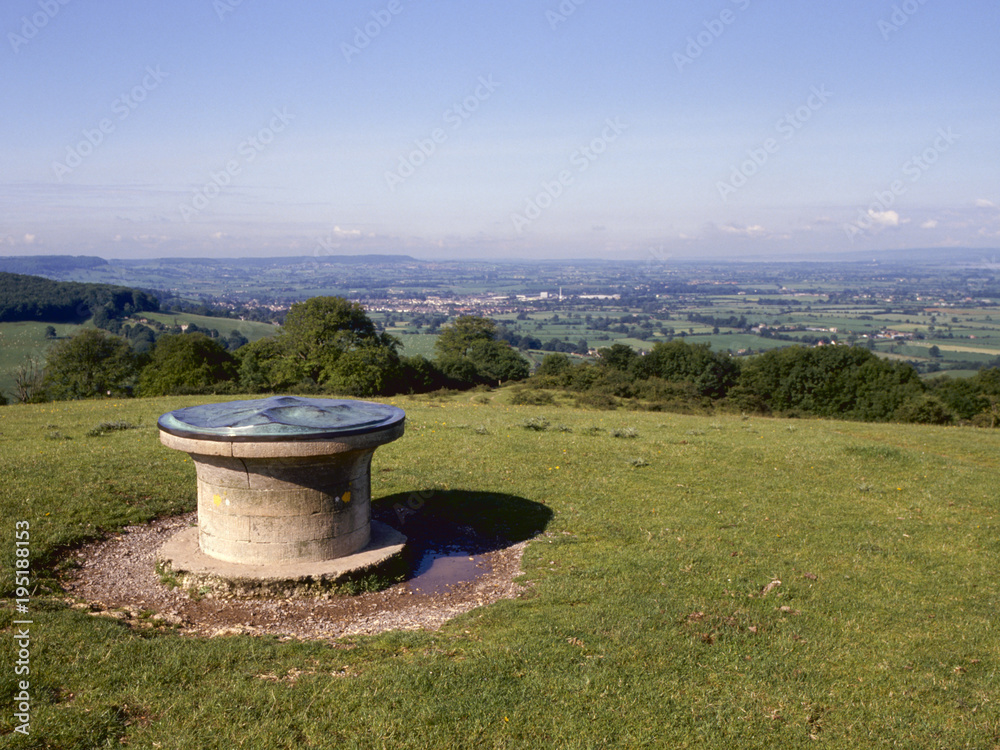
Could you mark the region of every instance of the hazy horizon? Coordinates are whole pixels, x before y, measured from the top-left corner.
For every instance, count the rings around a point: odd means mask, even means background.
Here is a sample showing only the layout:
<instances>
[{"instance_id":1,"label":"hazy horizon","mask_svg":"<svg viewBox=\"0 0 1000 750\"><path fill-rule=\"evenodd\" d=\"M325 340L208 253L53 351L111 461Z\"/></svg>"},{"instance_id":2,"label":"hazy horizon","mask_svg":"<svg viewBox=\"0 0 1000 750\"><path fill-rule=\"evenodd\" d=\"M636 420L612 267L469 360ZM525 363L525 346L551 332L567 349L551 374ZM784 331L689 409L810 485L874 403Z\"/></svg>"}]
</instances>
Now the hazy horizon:
<instances>
[{"instance_id":1,"label":"hazy horizon","mask_svg":"<svg viewBox=\"0 0 1000 750\"><path fill-rule=\"evenodd\" d=\"M331 7L312 0L290 7L234 0L110 1L97 7L69 0L11 0L1 13L7 72L0 84L10 115L0 126L6 153L0 187L0 255L71 254L109 258L250 257L390 253L430 260L823 258L913 248L963 248L991 255L1000 243L1000 199L994 170L1000 155L1000 107L994 81L1000 55L994 40L1000 8L980 2L849 1L831 8L736 0L700 4L637 2L613 5L577 0L481 6L448 0L432 5L390 0Z\"/></svg>"}]
</instances>

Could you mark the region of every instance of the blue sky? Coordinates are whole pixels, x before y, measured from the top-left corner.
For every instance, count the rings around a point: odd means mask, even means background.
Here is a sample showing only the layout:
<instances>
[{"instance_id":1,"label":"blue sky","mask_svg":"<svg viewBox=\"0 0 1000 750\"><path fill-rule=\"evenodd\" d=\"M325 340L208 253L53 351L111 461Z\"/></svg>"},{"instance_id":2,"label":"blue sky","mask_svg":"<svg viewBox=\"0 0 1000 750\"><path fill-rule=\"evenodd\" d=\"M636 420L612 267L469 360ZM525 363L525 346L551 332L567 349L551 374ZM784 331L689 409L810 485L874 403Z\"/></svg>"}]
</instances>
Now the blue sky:
<instances>
[{"instance_id":1,"label":"blue sky","mask_svg":"<svg viewBox=\"0 0 1000 750\"><path fill-rule=\"evenodd\" d=\"M0 89L5 115L0 121L0 254L72 253L118 257L292 255L403 252L426 258L688 257L823 254L878 249L1000 246L1000 5L990 0L847 0L823 5L790 0L716 0L712 2L405 0L349 2L238 0L103 0L7 0L0 14Z\"/></svg>"}]
</instances>

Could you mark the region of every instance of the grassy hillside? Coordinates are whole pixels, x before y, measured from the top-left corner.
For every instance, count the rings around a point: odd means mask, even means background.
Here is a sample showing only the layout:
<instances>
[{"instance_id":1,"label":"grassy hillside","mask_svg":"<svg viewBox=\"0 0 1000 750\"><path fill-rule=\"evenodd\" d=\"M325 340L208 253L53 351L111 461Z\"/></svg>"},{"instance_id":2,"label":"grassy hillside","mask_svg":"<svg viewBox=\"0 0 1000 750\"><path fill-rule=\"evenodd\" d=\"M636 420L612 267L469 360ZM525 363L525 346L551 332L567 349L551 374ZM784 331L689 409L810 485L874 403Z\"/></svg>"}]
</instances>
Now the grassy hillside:
<instances>
[{"instance_id":1,"label":"grassy hillside","mask_svg":"<svg viewBox=\"0 0 1000 750\"><path fill-rule=\"evenodd\" d=\"M0 745L13 747L322 748L666 747L769 748L835 747L992 748L1000 745L1000 646L995 615L1000 608L999 432L977 429L580 411L564 407L511 407L504 394L393 400L408 412L407 435L374 455L373 498L427 489L501 493L544 504L554 513L544 532L528 545L523 564L527 594L461 615L438 632L397 632L328 644L243 636L197 639L92 617L40 592L32 599L32 736L11 736L11 711L0 718ZM0 407L0 590L10 594L15 522L30 521L32 565L47 589L61 549L128 524L195 507L194 469L186 456L159 446L154 422L160 413L205 399L178 398ZM0 612L3 646L0 703L10 707L14 693L11 601ZM108 420L139 426L97 437L85 433ZM522 426L532 418L549 420L545 431Z\"/></svg>"},{"instance_id":2,"label":"grassy hillside","mask_svg":"<svg viewBox=\"0 0 1000 750\"><path fill-rule=\"evenodd\" d=\"M92 321L82 325L39 322L0 322L0 391L10 397L14 387L14 370L30 355L44 362L47 351L55 342L45 338L44 331L51 324L60 338L69 337L83 328L93 327ZM250 341L277 334L277 326L266 323L184 314L145 312L140 316L168 325L189 324L193 323L203 328L218 330L223 337L228 336L232 330L238 331Z\"/></svg>"},{"instance_id":3,"label":"grassy hillside","mask_svg":"<svg viewBox=\"0 0 1000 750\"><path fill-rule=\"evenodd\" d=\"M399 329L389 329L389 333L395 336L402 342L403 346L400 351L401 355L407 357L420 355L433 360L436 356L434 346L438 336L437 334L424 334L407 332Z\"/></svg>"},{"instance_id":4,"label":"grassy hillside","mask_svg":"<svg viewBox=\"0 0 1000 750\"><path fill-rule=\"evenodd\" d=\"M185 313L143 313L142 317L157 321L168 326L174 325L193 324L203 328L218 330L223 337L228 336L232 330L236 330L251 341L277 334L278 328L272 324L253 321L244 321L228 318L203 316Z\"/></svg>"},{"instance_id":5,"label":"grassy hillside","mask_svg":"<svg viewBox=\"0 0 1000 750\"><path fill-rule=\"evenodd\" d=\"M0 391L10 397L14 388L14 370L30 356L36 357L40 362L44 362L48 350L55 342L44 337L45 330L50 325L55 328L58 337L68 337L85 328L93 326L90 322L82 325L70 324L53 324L42 322L1 322L0 327Z\"/></svg>"}]
</instances>

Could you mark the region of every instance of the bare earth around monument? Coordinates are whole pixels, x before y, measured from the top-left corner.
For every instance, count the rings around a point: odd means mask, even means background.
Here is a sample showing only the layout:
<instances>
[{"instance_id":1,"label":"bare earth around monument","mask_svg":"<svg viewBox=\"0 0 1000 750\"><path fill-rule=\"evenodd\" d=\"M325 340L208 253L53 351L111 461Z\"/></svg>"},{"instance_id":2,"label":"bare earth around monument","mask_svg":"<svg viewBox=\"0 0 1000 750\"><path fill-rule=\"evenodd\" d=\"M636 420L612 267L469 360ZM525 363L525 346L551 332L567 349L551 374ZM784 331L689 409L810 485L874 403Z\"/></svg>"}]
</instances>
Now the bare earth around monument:
<instances>
[{"instance_id":1,"label":"bare earth around monument","mask_svg":"<svg viewBox=\"0 0 1000 750\"><path fill-rule=\"evenodd\" d=\"M526 543L481 534L469 524L434 521L406 525L408 539L385 522L399 521L386 504L373 520L370 499L370 466L376 447L402 436L405 416L401 409L369 402L285 397L191 407L163 415L159 421L161 443L190 454L198 470L198 513L128 528L114 538L84 547L76 555L79 565L65 583L77 607L126 620L139 627L171 626L197 635L268 634L305 639L376 633L392 629L436 628L455 615L518 594L522 587L514 583ZM400 581L375 592L342 596L344 582L364 581L367 574Z\"/></svg>"},{"instance_id":2,"label":"bare earth around monument","mask_svg":"<svg viewBox=\"0 0 1000 750\"><path fill-rule=\"evenodd\" d=\"M125 529L119 536L79 549L74 558L79 567L71 571L64 584L74 606L97 615L122 619L139 628L171 627L184 634L206 636L239 634L266 635L306 640L377 634L391 630L435 629L457 615L500 600L514 598L524 589L512 580L520 574L521 557L528 541L500 545L466 527L442 528L430 538L418 530L407 533L415 561L447 545L455 545L475 559L465 561L475 568L448 585L424 586L420 574L380 591L349 596L246 599L218 598L210 593L204 596L165 586L154 568L155 549L176 532L196 522L194 513Z\"/></svg>"}]
</instances>

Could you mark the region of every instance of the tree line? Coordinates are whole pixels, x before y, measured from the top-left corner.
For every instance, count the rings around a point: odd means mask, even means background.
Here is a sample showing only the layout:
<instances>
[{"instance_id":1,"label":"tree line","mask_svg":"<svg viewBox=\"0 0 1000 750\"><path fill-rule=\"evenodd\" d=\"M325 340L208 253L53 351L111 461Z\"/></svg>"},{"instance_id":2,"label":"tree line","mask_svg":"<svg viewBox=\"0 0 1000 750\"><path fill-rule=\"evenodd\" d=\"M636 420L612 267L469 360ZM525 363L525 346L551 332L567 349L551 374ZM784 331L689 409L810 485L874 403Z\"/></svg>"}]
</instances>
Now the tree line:
<instances>
[{"instance_id":1,"label":"tree line","mask_svg":"<svg viewBox=\"0 0 1000 750\"><path fill-rule=\"evenodd\" d=\"M755 414L945 424L961 422L996 427L1000 424L1000 367L988 367L971 378L922 380L910 364L882 359L864 347L834 345L775 349L747 359L681 340L657 343L645 354L619 343L601 350L595 360L577 361L562 353L547 354L533 376L528 361L509 343L509 332L487 318L465 315L441 327L433 358L400 355L400 340L378 329L360 304L338 297L317 297L291 306L280 333L228 351L223 341L200 332L163 335L151 343L90 328L54 345L43 370L31 370L19 385L17 398L24 401L186 394L225 394L278 392L327 393L366 397L501 385L524 380L514 396L515 403L551 403L553 390L571 394L581 406L612 408L624 405L634 408L688 412L725 410Z\"/></svg>"},{"instance_id":2,"label":"tree line","mask_svg":"<svg viewBox=\"0 0 1000 750\"><path fill-rule=\"evenodd\" d=\"M122 317L138 312L159 310L159 303L153 295L139 290L120 286L71 282L59 282L36 276L0 272L0 322L37 321L53 323L79 323L91 318L100 310L104 310L113 317Z\"/></svg>"},{"instance_id":3,"label":"tree line","mask_svg":"<svg viewBox=\"0 0 1000 750\"><path fill-rule=\"evenodd\" d=\"M579 404L611 408L624 404L638 408L683 411L710 411L718 409L775 416L809 416L879 422L893 421L940 424L963 422L995 427L1000 423L1000 368L985 368L971 378L923 381L911 364L881 359L868 349L850 346L790 347L772 350L744 360L711 350L709 345L676 341L657 343L644 355L621 343L600 351L598 361L575 363L563 354L548 354L516 400L525 403L545 403L545 397L537 395L538 390L557 389L574 394Z\"/></svg>"},{"instance_id":4,"label":"tree line","mask_svg":"<svg viewBox=\"0 0 1000 750\"><path fill-rule=\"evenodd\" d=\"M531 370L528 361L499 337L494 321L466 315L443 328L437 341L434 359L401 356L399 340L377 329L361 305L338 297L317 297L291 306L280 334L245 344L232 353L223 343L200 332L162 335L151 344L144 338L127 338L102 329L88 329L55 344L47 357L44 369L33 374L27 388L17 387L19 401L65 400L106 397L278 392L329 393L366 397L501 384L526 378Z\"/></svg>"}]
</instances>

